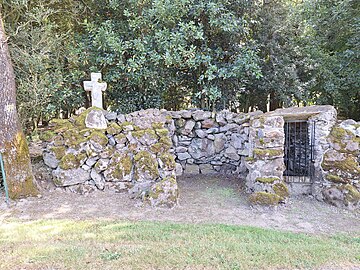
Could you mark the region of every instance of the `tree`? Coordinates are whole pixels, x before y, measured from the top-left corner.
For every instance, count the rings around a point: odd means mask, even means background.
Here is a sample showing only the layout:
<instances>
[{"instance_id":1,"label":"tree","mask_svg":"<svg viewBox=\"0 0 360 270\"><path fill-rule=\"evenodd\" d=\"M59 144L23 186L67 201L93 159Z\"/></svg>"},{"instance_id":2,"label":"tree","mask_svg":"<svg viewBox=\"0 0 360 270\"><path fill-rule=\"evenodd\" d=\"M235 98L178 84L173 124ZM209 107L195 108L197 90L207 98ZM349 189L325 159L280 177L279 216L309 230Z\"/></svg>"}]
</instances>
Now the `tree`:
<instances>
[{"instance_id":1,"label":"tree","mask_svg":"<svg viewBox=\"0 0 360 270\"><path fill-rule=\"evenodd\" d=\"M7 43L7 39L3 25L1 13L0 14L0 126L1 130L0 135L0 151L2 152L10 197L14 199L25 196L34 195L37 193L37 189L35 185L30 162L29 150L27 144L26 139L21 129L17 114L16 105L16 93L15 78L10 56Z\"/></svg>"},{"instance_id":2,"label":"tree","mask_svg":"<svg viewBox=\"0 0 360 270\"><path fill-rule=\"evenodd\" d=\"M230 107L238 91L249 78L260 76L256 46L251 40L249 7L252 1L242 0L233 1L225 0L184 0L166 1L162 0L146 1L123 1L115 0L110 4L97 8L97 17L89 18L85 34L78 42L82 47L84 67L94 70L101 70L104 74L104 79L110 83L106 98L107 104L116 109L126 112L153 107L164 107L168 109L181 109L177 104L187 104L209 109Z\"/></svg>"}]
</instances>

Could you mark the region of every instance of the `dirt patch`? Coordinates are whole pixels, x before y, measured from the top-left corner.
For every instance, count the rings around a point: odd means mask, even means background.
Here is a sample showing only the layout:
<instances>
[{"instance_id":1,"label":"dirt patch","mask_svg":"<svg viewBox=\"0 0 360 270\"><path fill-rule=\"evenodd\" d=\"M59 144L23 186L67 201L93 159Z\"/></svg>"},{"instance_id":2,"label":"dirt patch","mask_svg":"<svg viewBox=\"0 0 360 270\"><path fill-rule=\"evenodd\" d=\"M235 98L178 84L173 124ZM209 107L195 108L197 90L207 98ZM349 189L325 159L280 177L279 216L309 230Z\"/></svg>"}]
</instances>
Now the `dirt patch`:
<instances>
[{"instance_id":1,"label":"dirt patch","mask_svg":"<svg viewBox=\"0 0 360 270\"><path fill-rule=\"evenodd\" d=\"M85 196L65 192L55 189L44 191L41 198L30 198L11 203L9 208L5 205L3 197L0 206L0 222L14 218L25 220L48 219L105 219L138 221L142 220L151 221L162 221L188 223L217 223L253 226L298 232L334 234L335 233L360 233L360 213L337 208L318 201L310 197L300 197L292 198L288 204L273 208L251 207L247 201L247 197L238 179L221 176L211 176L198 175L179 178L180 197L178 206L172 209L156 208L141 204L129 198L128 193L115 193L108 191L97 191Z\"/></svg>"}]
</instances>

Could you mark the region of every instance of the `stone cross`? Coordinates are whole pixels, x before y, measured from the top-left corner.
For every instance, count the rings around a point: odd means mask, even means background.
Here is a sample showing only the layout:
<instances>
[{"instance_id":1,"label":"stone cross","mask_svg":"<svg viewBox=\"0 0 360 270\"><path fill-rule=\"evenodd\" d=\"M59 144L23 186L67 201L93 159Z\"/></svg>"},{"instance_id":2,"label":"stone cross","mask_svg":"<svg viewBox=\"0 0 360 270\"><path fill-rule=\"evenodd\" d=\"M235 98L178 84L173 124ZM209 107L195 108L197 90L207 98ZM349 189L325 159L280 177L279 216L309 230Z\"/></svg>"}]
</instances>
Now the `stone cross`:
<instances>
[{"instance_id":1,"label":"stone cross","mask_svg":"<svg viewBox=\"0 0 360 270\"><path fill-rule=\"evenodd\" d=\"M102 74L100 73L91 73L91 81L84 81L84 87L85 91L91 91L92 106L97 107L103 109L102 94L102 92L106 90L107 86L107 82L99 82L102 78Z\"/></svg>"}]
</instances>

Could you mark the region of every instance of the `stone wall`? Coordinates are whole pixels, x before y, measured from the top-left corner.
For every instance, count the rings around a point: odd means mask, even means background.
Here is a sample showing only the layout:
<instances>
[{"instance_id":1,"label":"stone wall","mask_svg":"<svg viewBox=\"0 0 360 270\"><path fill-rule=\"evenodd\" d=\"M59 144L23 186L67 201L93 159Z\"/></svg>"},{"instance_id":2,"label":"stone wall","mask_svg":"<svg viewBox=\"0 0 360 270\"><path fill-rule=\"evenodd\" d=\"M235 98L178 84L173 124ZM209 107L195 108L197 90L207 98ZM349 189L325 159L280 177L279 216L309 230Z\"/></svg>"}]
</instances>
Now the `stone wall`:
<instances>
[{"instance_id":1,"label":"stone wall","mask_svg":"<svg viewBox=\"0 0 360 270\"><path fill-rule=\"evenodd\" d=\"M175 125L175 132L173 137L174 153L176 157L177 169L177 174L180 175L183 173L196 174L200 173L205 174L219 173L230 174L235 174L246 173L246 168L244 162L244 158L248 156L249 148L248 137L249 139L249 121L251 116L259 113L259 112L248 114L238 114L227 111L222 111L215 114L208 111L196 110L185 110L177 112L168 112L174 121Z\"/></svg>"},{"instance_id":2,"label":"stone wall","mask_svg":"<svg viewBox=\"0 0 360 270\"><path fill-rule=\"evenodd\" d=\"M310 193L333 204L355 208L359 206L360 196L359 140L360 124L349 120L335 126L336 120L336 110L330 106L310 106L312 107L282 109L267 113L257 112L246 114L223 111L215 113L201 110L185 110L176 112L163 110L152 109L135 112L125 115L91 108L79 115L68 120L54 119L51 123L52 129L42 135L47 141L44 156L45 163L53 169L54 184L74 192L84 193L99 189L111 189L117 192L125 191L154 205L176 205L178 194L176 176L183 174L210 174L217 173L237 175L241 179L245 179L246 189L250 194L250 202L256 204L274 205L285 202L294 189L291 184L284 181L284 122L288 120L302 120L311 121L316 124L314 161L315 173L314 181L310 185Z\"/></svg>"},{"instance_id":3,"label":"stone wall","mask_svg":"<svg viewBox=\"0 0 360 270\"><path fill-rule=\"evenodd\" d=\"M248 192L251 193L250 201L255 204L275 205L281 202L285 202L289 195L289 192L287 186L283 180L283 173L285 169L283 157L284 155L284 121L283 117L263 114L255 117L251 119L249 139L251 146L251 150L248 157L246 159L246 167L248 168L249 172L246 179L246 187Z\"/></svg>"},{"instance_id":4,"label":"stone wall","mask_svg":"<svg viewBox=\"0 0 360 270\"><path fill-rule=\"evenodd\" d=\"M139 112L125 116L106 112L92 107L80 115L69 120L56 119L51 122L52 130L45 133L42 137L48 141L43 155L45 164L53 169L53 179L56 186L75 192L83 194L97 189L101 190L110 189L116 192L128 191L133 196L149 202L154 206L166 205L171 207L177 203L178 191L175 173L175 158L170 149L172 145L170 130L173 130L173 120L160 114L159 109L145 112Z\"/></svg>"},{"instance_id":5,"label":"stone wall","mask_svg":"<svg viewBox=\"0 0 360 270\"><path fill-rule=\"evenodd\" d=\"M359 147L360 141L360 122L356 122L352 120L347 120L338 123L333 127L327 139L330 146L324 155L321 166L324 177L321 188L325 201L326 201L336 206L344 206L351 209L358 208L360 204L360 151Z\"/></svg>"}]
</instances>

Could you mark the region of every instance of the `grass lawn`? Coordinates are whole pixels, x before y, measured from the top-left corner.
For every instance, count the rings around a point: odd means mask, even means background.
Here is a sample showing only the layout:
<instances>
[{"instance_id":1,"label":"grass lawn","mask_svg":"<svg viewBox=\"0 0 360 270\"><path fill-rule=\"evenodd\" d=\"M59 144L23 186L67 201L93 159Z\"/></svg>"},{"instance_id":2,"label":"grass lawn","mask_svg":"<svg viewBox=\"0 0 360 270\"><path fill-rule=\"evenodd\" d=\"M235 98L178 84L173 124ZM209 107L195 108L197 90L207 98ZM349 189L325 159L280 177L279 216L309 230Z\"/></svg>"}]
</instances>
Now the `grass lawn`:
<instances>
[{"instance_id":1,"label":"grass lawn","mask_svg":"<svg viewBox=\"0 0 360 270\"><path fill-rule=\"evenodd\" d=\"M0 224L0 246L1 252L0 269L313 269L318 267L335 266L360 266L360 238L342 235L330 236L318 236L285 232L251 227L220 225L194 225L148 222L81 221L67 220L44 220L28 222L14 220Z\"/></svg>"}]
</instances>

